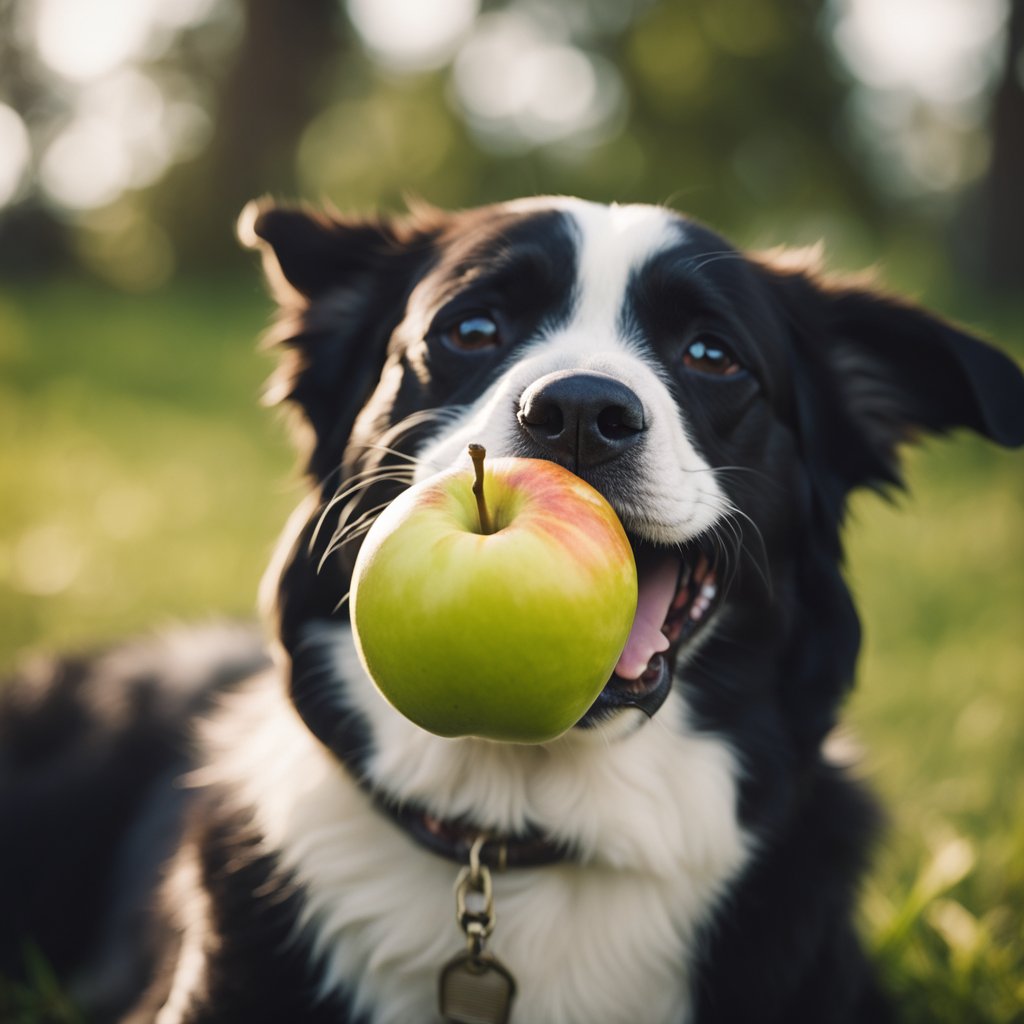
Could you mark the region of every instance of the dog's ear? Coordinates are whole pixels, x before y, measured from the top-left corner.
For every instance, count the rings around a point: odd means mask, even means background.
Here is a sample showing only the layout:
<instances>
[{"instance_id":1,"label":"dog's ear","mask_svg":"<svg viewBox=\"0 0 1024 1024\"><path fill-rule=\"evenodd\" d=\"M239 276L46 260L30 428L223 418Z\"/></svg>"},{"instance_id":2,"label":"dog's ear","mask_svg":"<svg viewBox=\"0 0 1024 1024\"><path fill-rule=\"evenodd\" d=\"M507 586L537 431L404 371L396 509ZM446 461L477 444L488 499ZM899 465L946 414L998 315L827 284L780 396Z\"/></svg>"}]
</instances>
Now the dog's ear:
<instances>
[{"instance_id":1,"label":"dog's ear","mask_svg":"<svg viewBox=\"0 0 1024 1024\"><path fill-rule=\"evenodd\" d=\"M308 469L321 482L337 468L355 419L380 376L390 335L402 317L408 295L434 253L432 243L440 229L440 214L425 210L408 218L353 219L260 200L249 203L239 218L238 233L243 244L261 252L270 289L280 306L280 315L268 341L282 348L283 356L266 392L267 403L290 402L298 407L311 430Z\"/></svg>"},{"instance_id":2,"label":"dog's ear","mask_svg":"<svg viewBox=\"0 0 1024 1024\"><path fill-rule=\"evenodd\" d=\"M927 433L939 434L964 426L1006 447L1024 444L1024 377L1013 361L984 342L913 305L881 293L868 277L839 279L825 277L817 268L818 253L798 254L776 254L759 263L791 338L792 416L806 467L813 520L799 562L800 621L813 642L795 646L784 676L783 696L794 737L807 751L816 751L834 722L840 697L852 683L860 635L857 615L840 568L840 530L849 493L857 487L883 488L900 485L900 448Z\"/></svg>"},{"instance_id":3,"label":"dog's ear","mask_svg":"<svg viewBox=\"0 0 1024 1024\"><path fill-rule=\"evenodd\" d=\"M803 446L819 469L836 477L836 500L856 486L882 487L900 482L899 448L926 433L940 434L964 426L1001 445L1012 447L1024 444L1024 376L1013 360L983 341L909 303L881 293L864 280L827 279L813 270L774 265L766 269L795 331L797 351L794 361L796 414Z\"/></svg>"}]
</instances>

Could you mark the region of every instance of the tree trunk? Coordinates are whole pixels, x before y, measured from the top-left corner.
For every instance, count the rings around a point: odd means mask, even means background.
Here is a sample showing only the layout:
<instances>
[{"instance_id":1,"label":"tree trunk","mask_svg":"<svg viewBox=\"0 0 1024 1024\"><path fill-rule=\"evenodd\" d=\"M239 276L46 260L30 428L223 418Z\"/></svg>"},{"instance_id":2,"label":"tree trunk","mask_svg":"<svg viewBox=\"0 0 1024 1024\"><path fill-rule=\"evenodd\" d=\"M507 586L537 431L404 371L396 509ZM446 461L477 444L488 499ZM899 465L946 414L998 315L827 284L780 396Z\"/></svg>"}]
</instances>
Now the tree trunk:
<instances>
[{"instance_id":1,"label":"tree trunk","mask_svg":"<svg viewBox=\"0 0 1024 1024\"><path fill-rule=\"evenodd\" d=\"M980 266L984 277L981 283L988 287L1024 294L1024 0L1011 0L1006 46L1006 66L992 105L992 158L982 197Z\"/></svg>"},{"instance_id":2,"label":"tree trunk","mask_svg":"<svg viewBox=\"0 0 1024 1024\"><path fill-rule=\"evenodd\" d=\"M157 190L156 201L184 268L207 266L238 258L232 227L246 201L268 192L289 196L295 192L295 154L303 130L321 106L326 89L325 81L346 48L347 27L337 0L243 0L243 34L211 110L214 128L210 143L197 159L175 170Z\"/></svg>"}]
</instances>

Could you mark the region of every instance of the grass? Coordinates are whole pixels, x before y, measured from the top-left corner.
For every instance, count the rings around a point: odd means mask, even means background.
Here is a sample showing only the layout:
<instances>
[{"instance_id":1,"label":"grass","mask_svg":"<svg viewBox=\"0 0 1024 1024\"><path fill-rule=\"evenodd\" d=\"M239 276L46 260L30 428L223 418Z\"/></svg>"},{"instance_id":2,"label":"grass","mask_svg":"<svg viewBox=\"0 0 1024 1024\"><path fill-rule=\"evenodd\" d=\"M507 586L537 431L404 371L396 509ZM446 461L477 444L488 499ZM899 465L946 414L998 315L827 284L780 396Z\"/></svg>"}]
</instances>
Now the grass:
<instances>
[{"instance_id":1,"label":"grass","mask_svg":"<svg viewBox=\"0 0 1024 1024\"><path fill-rule=\"evenodd\" d=\"M251 614L258 580L279 528L299 493L289 445L276 417L257 405L261 384L272 363L254 353L254 341L271 308L258 288L194 285L152 297L121 296L71 283L0 295L0 429L7 442L0 451L0 663L24 648L79 647L176 618L216 613Z\"/></svg>"},{"instance_id":2,"label":"grass","mask_svg":"<svg viewBox=\"0 0 1024 1024\"><path fill-rule=\"evenodd\" d=\"M1020 629L1024 607L1024 492L1018 456L991 450L978 440L962 438L942 448L937 442L909 459L910 496L893 509L867 499L856 502L849 547L850 575L864 615L866 638L858 687L847 714L866 750L864 770L890 810L892 825L864 900L866 925L892 989L901 995L908 1021L937 1024L1004 1024L1024 1020L1024 824L1018 812L1024 805L1021 684L1024 668Z\"/></svg>"},{"instance_id":3,"label":"grass","mask_svg":"<svg viewBox=\"0 0 1024 1024\"><path fill-rule=\"evenodd\" d=\"M257 285L190 284L154 296L130 297L70 282L0 293L0 618L0 668L26 651L89 646L174 619L251 614L258 580L278 530L300 493L289 445L277 417L256 405L270 361L254 353L254 340L270 310ZM869 494L854 501L848 535L849 575L863 613L866 639L858 685L846 717L864 752L860 770L883 796L893 822L864 897L864 928L908 1024L1007 1024L1024 1021L1024 745L1024 648L1019 637L1024 605L1024 479L1019 458L964 435L911 452L906 468L910 491L890 505ZM74 1019L44 967L36 963L33 986L0 990L0 1000L21 1024Z\"/></svg>"}]
</instances>

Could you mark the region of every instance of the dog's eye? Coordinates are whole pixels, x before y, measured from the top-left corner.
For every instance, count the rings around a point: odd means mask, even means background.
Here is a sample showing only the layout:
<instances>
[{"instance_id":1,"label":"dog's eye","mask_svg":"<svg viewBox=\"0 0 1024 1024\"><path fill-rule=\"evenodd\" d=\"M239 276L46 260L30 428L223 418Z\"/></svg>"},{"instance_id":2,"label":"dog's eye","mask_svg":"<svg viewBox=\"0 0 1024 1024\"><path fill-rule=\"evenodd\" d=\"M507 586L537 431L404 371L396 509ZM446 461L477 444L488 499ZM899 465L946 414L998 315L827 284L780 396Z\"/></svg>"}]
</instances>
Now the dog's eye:
<instances>
[{"instance_id":1,"label":"dog's eye","mask_svg":"<svg viewBox=\"0 0 1024 1024\"><path fill-rule=\"evenodd\" d=\"M491 317L479 313L465 318L444 332L444 338L451 347L463 351L476 351L495 347L500 344L500 334L498 326Z\"/></svg>"},{"instance_id":2,"label":"dog's eye","mask_svg":"<svg viewBox=\"0 0 1024 1024\"><path fill-rule=\"evenodd\" d=\"M704 335L689 342L684 350L683 363L687 368L709 375L728 376L736 374L742 369L741 365L728 348L716 338L710 335Z\"/></svg>"}]
</instances>

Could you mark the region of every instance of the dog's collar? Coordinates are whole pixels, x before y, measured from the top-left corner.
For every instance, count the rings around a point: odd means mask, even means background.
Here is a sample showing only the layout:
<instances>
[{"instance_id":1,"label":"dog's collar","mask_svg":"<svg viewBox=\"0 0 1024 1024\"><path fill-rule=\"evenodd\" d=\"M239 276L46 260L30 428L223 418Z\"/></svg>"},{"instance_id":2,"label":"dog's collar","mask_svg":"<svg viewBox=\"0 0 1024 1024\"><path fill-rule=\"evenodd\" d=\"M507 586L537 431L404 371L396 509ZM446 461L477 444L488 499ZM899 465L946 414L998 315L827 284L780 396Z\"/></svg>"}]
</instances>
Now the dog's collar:
<instances>
[{"instance_id":1,"label":"dog's collar","mask_svg":"<svg viewBox=\"0 0 1024 1024\"><path fill-rule=\"evenodd\" d=\"M545 866L571 858L571 850L565 845L544 837L539 831L531 830L515 834L494 833L464 820L442 820L419 808L405 804L399 805L383 797L378 791L368 790L375 806L412 839L433 853L463 865L470 863L470 852L475 842L483 836L484 842L480 850L480 862L493 869L501 871L507 868Z\"/></svg>"},{"instance_id":2,"label":"dog's collar","mask_svg":"<svg viewBox=\"0 0 1024 1024\"><path fill-rule=\"evenodd\" d=\"M399 801L374 786L349 746L340 745L332 747L351 777L369 798L373 807L418 844L433 853L465 866L470 863L470 853L477 841L483 837L485 841L479 852L479 861L491 869L544 866L570 859L573 852L568 845L546 838L540 831L533 828L514 834L498 833L463 819L440 819L419 805L405 801Z\"/></svg>"},{"instance_id":3,"label":"dog's collar","mask_svg":"<svg viewBox=\"0 0 1024 1024\"><path fill-rule=\"evenodd\" d=\"M437 855L463 865L469 864L470 850L482 835L487 839L480 855L481 862L494 869L548 865L573 858L571 846L554 841L532 828L513 834L501 834L462 819L444 820L432 815L423 807L396 799L377 788L367 776L368 750L365 739L365 726L358 712L336 699L324 699L319 663L308 664L315 647L294 643L289 649L292 660L289 684L291 701L306 725L342 765L350 777L368 797L375 808L420 845Z\"/></svg>"}]
</instances>

